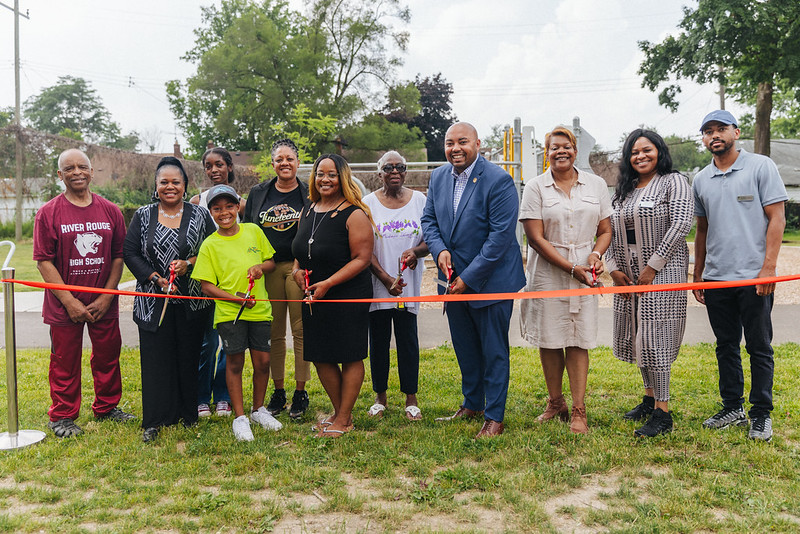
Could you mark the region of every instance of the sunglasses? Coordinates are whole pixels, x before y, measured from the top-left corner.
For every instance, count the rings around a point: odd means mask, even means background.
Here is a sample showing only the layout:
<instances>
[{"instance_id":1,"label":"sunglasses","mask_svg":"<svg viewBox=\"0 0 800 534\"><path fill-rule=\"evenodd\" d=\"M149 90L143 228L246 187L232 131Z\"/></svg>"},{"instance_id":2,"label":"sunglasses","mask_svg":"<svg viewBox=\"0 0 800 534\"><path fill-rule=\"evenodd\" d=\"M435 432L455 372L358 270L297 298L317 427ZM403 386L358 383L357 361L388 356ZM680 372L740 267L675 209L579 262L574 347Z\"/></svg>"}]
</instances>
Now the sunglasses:
<instances>
[{"instance_id":1,"label":"sunglasses","mask_svg":"<svg viewBox=\"0 0 800 534\"><path fill-rule=\"evenodd\" d=\"M382 167L382 171L387 174L391 173L395 169L400 173L406 172L407 168L405 164L400 163L398 164L387 164Z\"/></svg>"}]
</instances>

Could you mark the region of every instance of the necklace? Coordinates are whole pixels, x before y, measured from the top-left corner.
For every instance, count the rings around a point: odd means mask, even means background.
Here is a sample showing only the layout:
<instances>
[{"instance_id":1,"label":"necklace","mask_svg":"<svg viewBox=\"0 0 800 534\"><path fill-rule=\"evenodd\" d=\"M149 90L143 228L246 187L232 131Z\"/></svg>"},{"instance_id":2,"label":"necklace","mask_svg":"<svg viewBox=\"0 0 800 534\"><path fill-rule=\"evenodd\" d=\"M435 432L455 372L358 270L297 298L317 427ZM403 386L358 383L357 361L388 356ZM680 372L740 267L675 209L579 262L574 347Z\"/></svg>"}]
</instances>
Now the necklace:
<instances>
[{"instance_id":1,"label":"necklace","mask_svg":"<svg viewBox=\"0 0 800 534\"><path fill-rule=\"evenodd\" d=\"M159 213L165 217L169 219L175 219L181 216L184 210L183 207L176 213L172 215L168 214L164 211L162 207L159 207Z\"/></svg>"},{"instance_id":2,"label":"necklace","mask_svg":"<svg viewBox=\"0 0 800 534\"><path fill-rule=\"evenodd\" d=\"M333 211L331 218L335 217L338 214L339 208L342 204L346 202L346 198L336 206L333 210L325 211L320 219L319 223L317 223L316 218L318 213L313 206L309 209L314 213L312 224L312 228L309 240L308 241L308 259L311 260L311 253L312 245L314 242L314 236L324 220L325 216L331 211Z\"/></svg>"}]
</instances>

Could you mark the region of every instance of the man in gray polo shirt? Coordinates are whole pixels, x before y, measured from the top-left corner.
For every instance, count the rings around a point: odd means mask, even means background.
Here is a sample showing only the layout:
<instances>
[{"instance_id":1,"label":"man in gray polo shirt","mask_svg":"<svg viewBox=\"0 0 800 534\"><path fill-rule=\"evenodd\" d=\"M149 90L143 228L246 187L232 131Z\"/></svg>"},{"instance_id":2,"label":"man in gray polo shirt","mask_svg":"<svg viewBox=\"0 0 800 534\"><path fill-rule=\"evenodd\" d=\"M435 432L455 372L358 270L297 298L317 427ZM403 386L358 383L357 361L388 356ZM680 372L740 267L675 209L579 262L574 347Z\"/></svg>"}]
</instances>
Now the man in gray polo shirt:
<instances>
[{"instance_id":1,"label":"man in gray polo shirt","mask_svg":"<svg viewBox=\"0 0 800 534\"><path fill-rule=\"evenodd\" d=\"M695 176L693 183L697 221L694 281L731 281L775 276L777 259L785 225L784 203L788 196L775 164L767 157L736 149L735 144L740 134L735 117L730 112L719 110L710 113L703 119L701 130L703 143L713 156L712 162ZM774 363L773 359L771 314L775 283L750 286L694 291L695 298L706 306L711 326L717 340L716 351L719 373L719 388L723 404L722 410L702 423L707 428L721 429L731 426L746 426L748 421L743 409L744 382L740 346L743 331L750 360L752 381L750 395L750 438L768 441L772 438L771 410Z\"/></svg>"}]
</instances>

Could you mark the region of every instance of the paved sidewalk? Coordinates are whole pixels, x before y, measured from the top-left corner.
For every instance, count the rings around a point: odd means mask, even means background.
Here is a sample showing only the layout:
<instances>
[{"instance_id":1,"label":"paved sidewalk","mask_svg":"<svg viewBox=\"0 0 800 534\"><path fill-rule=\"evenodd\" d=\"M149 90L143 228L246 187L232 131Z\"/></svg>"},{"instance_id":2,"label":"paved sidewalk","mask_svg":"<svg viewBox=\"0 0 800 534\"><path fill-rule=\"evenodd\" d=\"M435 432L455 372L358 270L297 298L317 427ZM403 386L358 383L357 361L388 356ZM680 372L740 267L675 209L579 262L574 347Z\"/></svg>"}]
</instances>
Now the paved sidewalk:
<instances>
[{"instance_id":1,"label":"paved sidewalk","mask_svg":"<svg viewBox=\"0 0 800 534\"><path fill-rule=\"evenodd\" d=\"M15 294L16 324L16 344L18 348L47 348L50 344L48 327L42 323L41 310L43 292L20 292ZM447 343L452 344L447 319L439 309L421 309L418 320L420 344L421 348L431 348ZM774 343L800 342L800 331L797 327L797 319L800 315L800 305L780 305L773 308ZM694 344L702 342L714 343L714 339L704 307L689 307L687 311L688 316L684 344ZM612 346L612 312L610 308L600 308L599 314L598 345ZM138 330L132 318L132 312L121 311L120 316L123 344L127 346L138 346ZM519 323L518 303L515 303L514 313L512 317L509 332L510 346L529 346L528 342L521 337ZM89 346L88 334L84 334L84 346ZM5 347L5 335L0 340L0 347ZM287 334L287 343L291 348L291 336Z\"/></svg>"}]
</instances>

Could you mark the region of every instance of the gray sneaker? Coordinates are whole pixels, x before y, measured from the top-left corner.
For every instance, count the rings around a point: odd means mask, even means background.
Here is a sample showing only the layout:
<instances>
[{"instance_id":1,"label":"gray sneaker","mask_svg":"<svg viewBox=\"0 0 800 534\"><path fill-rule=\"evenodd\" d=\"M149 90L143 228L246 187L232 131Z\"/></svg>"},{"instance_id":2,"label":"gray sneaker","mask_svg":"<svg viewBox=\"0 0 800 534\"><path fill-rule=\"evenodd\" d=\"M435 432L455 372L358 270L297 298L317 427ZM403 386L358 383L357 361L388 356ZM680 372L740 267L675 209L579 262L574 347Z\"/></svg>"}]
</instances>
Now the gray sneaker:
<instances>
[{"instance_id":1,"label":"gray sneaker","mask_svg":"<svg viewBox=\"0 0 800 534\"><path fill-rule=\"evenodd\" d=\"M733 408L723 408L720 411L703 422L703 426L706 428L715 429L723 429L732 426L745 426L749 423L746 415L741 407Z\"/></svg>"},{"instance_id":2,"label":"gray sneaker","mask_svg":"<svg viewBox=\"0 0 800 534\"><path fill-rule=\"evenodd\" d=\"M768 442L771 440L773 434L772 429L772 425L770 415L758 416L751 419L749 434L749 438L755 440L760 440Z\"/></svg>"},{"instance_id":3,"label":"gray sneaker","mask_svg":"<svg viewBox=\"0 0 800 534\"><path fill-rule=\"evenodd\" d=\"M67 438L77 436L83 433L83 431L71 418L64 418L57 421L52 421L48 423L48 427L52 430L55 436L59 438Z\"/></svg>"}]
</instances>

